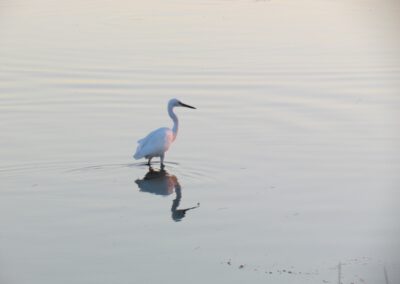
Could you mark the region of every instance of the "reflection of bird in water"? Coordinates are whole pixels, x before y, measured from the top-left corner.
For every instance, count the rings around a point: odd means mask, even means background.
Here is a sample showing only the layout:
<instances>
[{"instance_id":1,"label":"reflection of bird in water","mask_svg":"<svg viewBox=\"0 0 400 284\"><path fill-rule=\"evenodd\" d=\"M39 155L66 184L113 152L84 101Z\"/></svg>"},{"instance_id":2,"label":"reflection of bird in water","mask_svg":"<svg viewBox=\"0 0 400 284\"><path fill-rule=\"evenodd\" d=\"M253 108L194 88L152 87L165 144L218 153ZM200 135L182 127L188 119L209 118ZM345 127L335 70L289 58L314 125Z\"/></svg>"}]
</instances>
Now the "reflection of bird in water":
<instances>
[{"instance_id":1,"label":"reflection of bird in water","mask_svg":"<svg viewBox=\"0 0 400 284\"><path fill-rule=\"evenodd\" d=\"M169 173L165 170L155 171L151 166L146 174L143 179L139 179L135 181L139 187L141 192L147 192L158 195L162 195L166 196L172 194L174 190L178 183L176 176L167 174Z\"/></svg>"},{"instance_id":2,"label":"reflection of bird in water","mask_svg":"<svg viewBox=\"0 0 400 284\"><path fill-rule=\"evenodd\" d=\"M197 208L200 206L200 203L197 203L197 206L192 207L184 209L178 209L182 195L181 192L181 188L178 182L177 186L178 185L175 190L176 194L176 198L173 202L171 209L172 215L172 219L175 221L181 221L182 218L185 217L186 211Z\"/></svg>"},{"instance_id":3,"label":"reflection of bird in water","mask_svg":"<svg viewBox=\"0 0 400 284\"><path fill-rule=\"evenodd\" d=\"M171 209L172 214L171 218L175 221L180 221L185 215L187 211L196 208L200 206L199 202L196 206L184 209L178 209L182 196L182 189L180 185L176 176L170 174L166 171L162 169L156 172L151 166L143 179L139 179L135 181L142 192L148 192L153 194L166 196L172 194L175 190L176 197L173 201Z\"/></svg>"}]
</instances>

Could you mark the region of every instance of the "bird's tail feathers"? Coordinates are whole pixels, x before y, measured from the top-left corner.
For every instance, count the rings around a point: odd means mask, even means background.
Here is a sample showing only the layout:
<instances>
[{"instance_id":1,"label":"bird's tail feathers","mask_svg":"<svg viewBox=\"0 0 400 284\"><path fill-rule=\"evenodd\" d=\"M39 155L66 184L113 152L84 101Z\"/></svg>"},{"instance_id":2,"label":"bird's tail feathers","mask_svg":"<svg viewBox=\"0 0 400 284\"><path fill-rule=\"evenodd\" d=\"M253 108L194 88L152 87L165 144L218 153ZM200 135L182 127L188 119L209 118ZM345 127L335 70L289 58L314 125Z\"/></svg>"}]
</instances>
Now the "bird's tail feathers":
<instances>
[{"instance_id":1,"label":"bird's tail feathers","mask_svg":"<svg viewBox=\"0 0 400 284\"><path fill-rule=\"evenodd\" d=\"M133 158L137 160L142 158L144 157L142 153L141 152L141 146L140 143L137 147L135 154L134 153Z\"/></svg>"}]
</instances>

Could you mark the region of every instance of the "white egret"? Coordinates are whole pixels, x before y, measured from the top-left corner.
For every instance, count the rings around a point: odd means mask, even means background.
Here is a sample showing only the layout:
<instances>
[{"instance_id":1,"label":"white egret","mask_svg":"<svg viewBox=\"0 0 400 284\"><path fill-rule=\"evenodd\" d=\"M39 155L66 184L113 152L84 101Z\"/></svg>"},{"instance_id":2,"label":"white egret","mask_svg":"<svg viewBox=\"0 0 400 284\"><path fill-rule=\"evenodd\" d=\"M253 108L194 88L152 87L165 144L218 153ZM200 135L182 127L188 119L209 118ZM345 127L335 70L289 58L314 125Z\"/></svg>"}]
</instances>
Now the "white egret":
<instances>
[{"instance_id":1,"label":"white egret","mask_svg":"<svg viewBox=\"0 0 400 284\"><path fill-rule=\"evenodd\" d=\"M145 158L148 159L148 165L150 165L151 159L154 157L160 157L160 164L161 168L164 168L164 159L165 153L169 148L173 141L175 140L178 133L179 125L178 117L176 115L173 111L173 107L185 107L195 109L195 107L185 104L176 99L171 99L168 103L168 113L173 121L173 127L172 129L165 127L160 128L153 131L143 138L138 141L138 145L135 153L133 157L137 159Z\"/></svg>"}]
</instances>

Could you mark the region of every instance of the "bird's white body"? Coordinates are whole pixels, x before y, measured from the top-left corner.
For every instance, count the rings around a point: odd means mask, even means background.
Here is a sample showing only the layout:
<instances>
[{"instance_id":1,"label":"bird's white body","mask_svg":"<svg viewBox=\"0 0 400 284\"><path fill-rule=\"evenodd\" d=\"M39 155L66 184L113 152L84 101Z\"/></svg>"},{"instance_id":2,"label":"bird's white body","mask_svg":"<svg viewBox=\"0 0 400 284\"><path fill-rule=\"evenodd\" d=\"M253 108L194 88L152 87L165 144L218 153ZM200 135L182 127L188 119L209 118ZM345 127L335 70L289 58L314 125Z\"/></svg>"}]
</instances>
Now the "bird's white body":
<instances>
[{"instance_id":1,"label":"bird's white body","mask_svg":"<svg viewBox=\"0 0 400 284\"><path fill-rule=\"evenodd\" d=\"M181 103L178 99L171 99L168 104L168 113L172 120L174 124L172 129L165 127L160 128L153 131L143 138L138 141L138 145L135 153L133 157L136 159L147 158L150 166L151 159L155 157L160 157L161 168L165 166L163 164L165 152L169 149L172 143L176 138L178 132L179 126L178 116L173 112L173 108L179 106L183 107L194 108L194 107Z\"/></svg>"},{"instance_id":2,"label":"bird's white body","mask_svg":"<svg viewBox=\"0 0 400 284\"><path fill-rule=\"evenodd\" d=\"M135 154L134 155L134 159L139 159L143 158L150 159L154 157L161 157L167 151L174 140L176 136L174 134L172 130L166 127L162 127L153 131L143 138L138 141L138 146Z\"/></svg>"}]
</instances>

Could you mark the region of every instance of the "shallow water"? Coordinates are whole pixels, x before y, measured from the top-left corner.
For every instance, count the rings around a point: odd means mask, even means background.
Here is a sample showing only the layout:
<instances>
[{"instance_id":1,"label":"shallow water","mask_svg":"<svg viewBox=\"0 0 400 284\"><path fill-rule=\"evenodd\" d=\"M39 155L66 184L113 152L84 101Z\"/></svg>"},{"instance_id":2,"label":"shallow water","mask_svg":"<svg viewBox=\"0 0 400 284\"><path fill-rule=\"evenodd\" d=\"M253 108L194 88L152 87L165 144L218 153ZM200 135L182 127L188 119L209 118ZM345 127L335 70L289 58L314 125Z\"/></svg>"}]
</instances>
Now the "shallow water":
<instances>
[{"instance_id":1,"label":"shallow water","mask_svg":"<svg viewBox=\"0 0 400 284\"><path fill-rule=\"evenodd\" d=\"M63 3L46 0L0 2L0 179L0 283L42 283L307 283L349 283L400 283L399 234L400 135L399 111L400 63L398 53L399 6L393 1L170 1L70 1ZM199 109L177 109L181 132L167 155L165 172L160 171L156 160L151 173L143 162L131 159L137 140L154 128L172 125L166 113L166 102L174 96Z\"/></svg>"}]
</instances>

